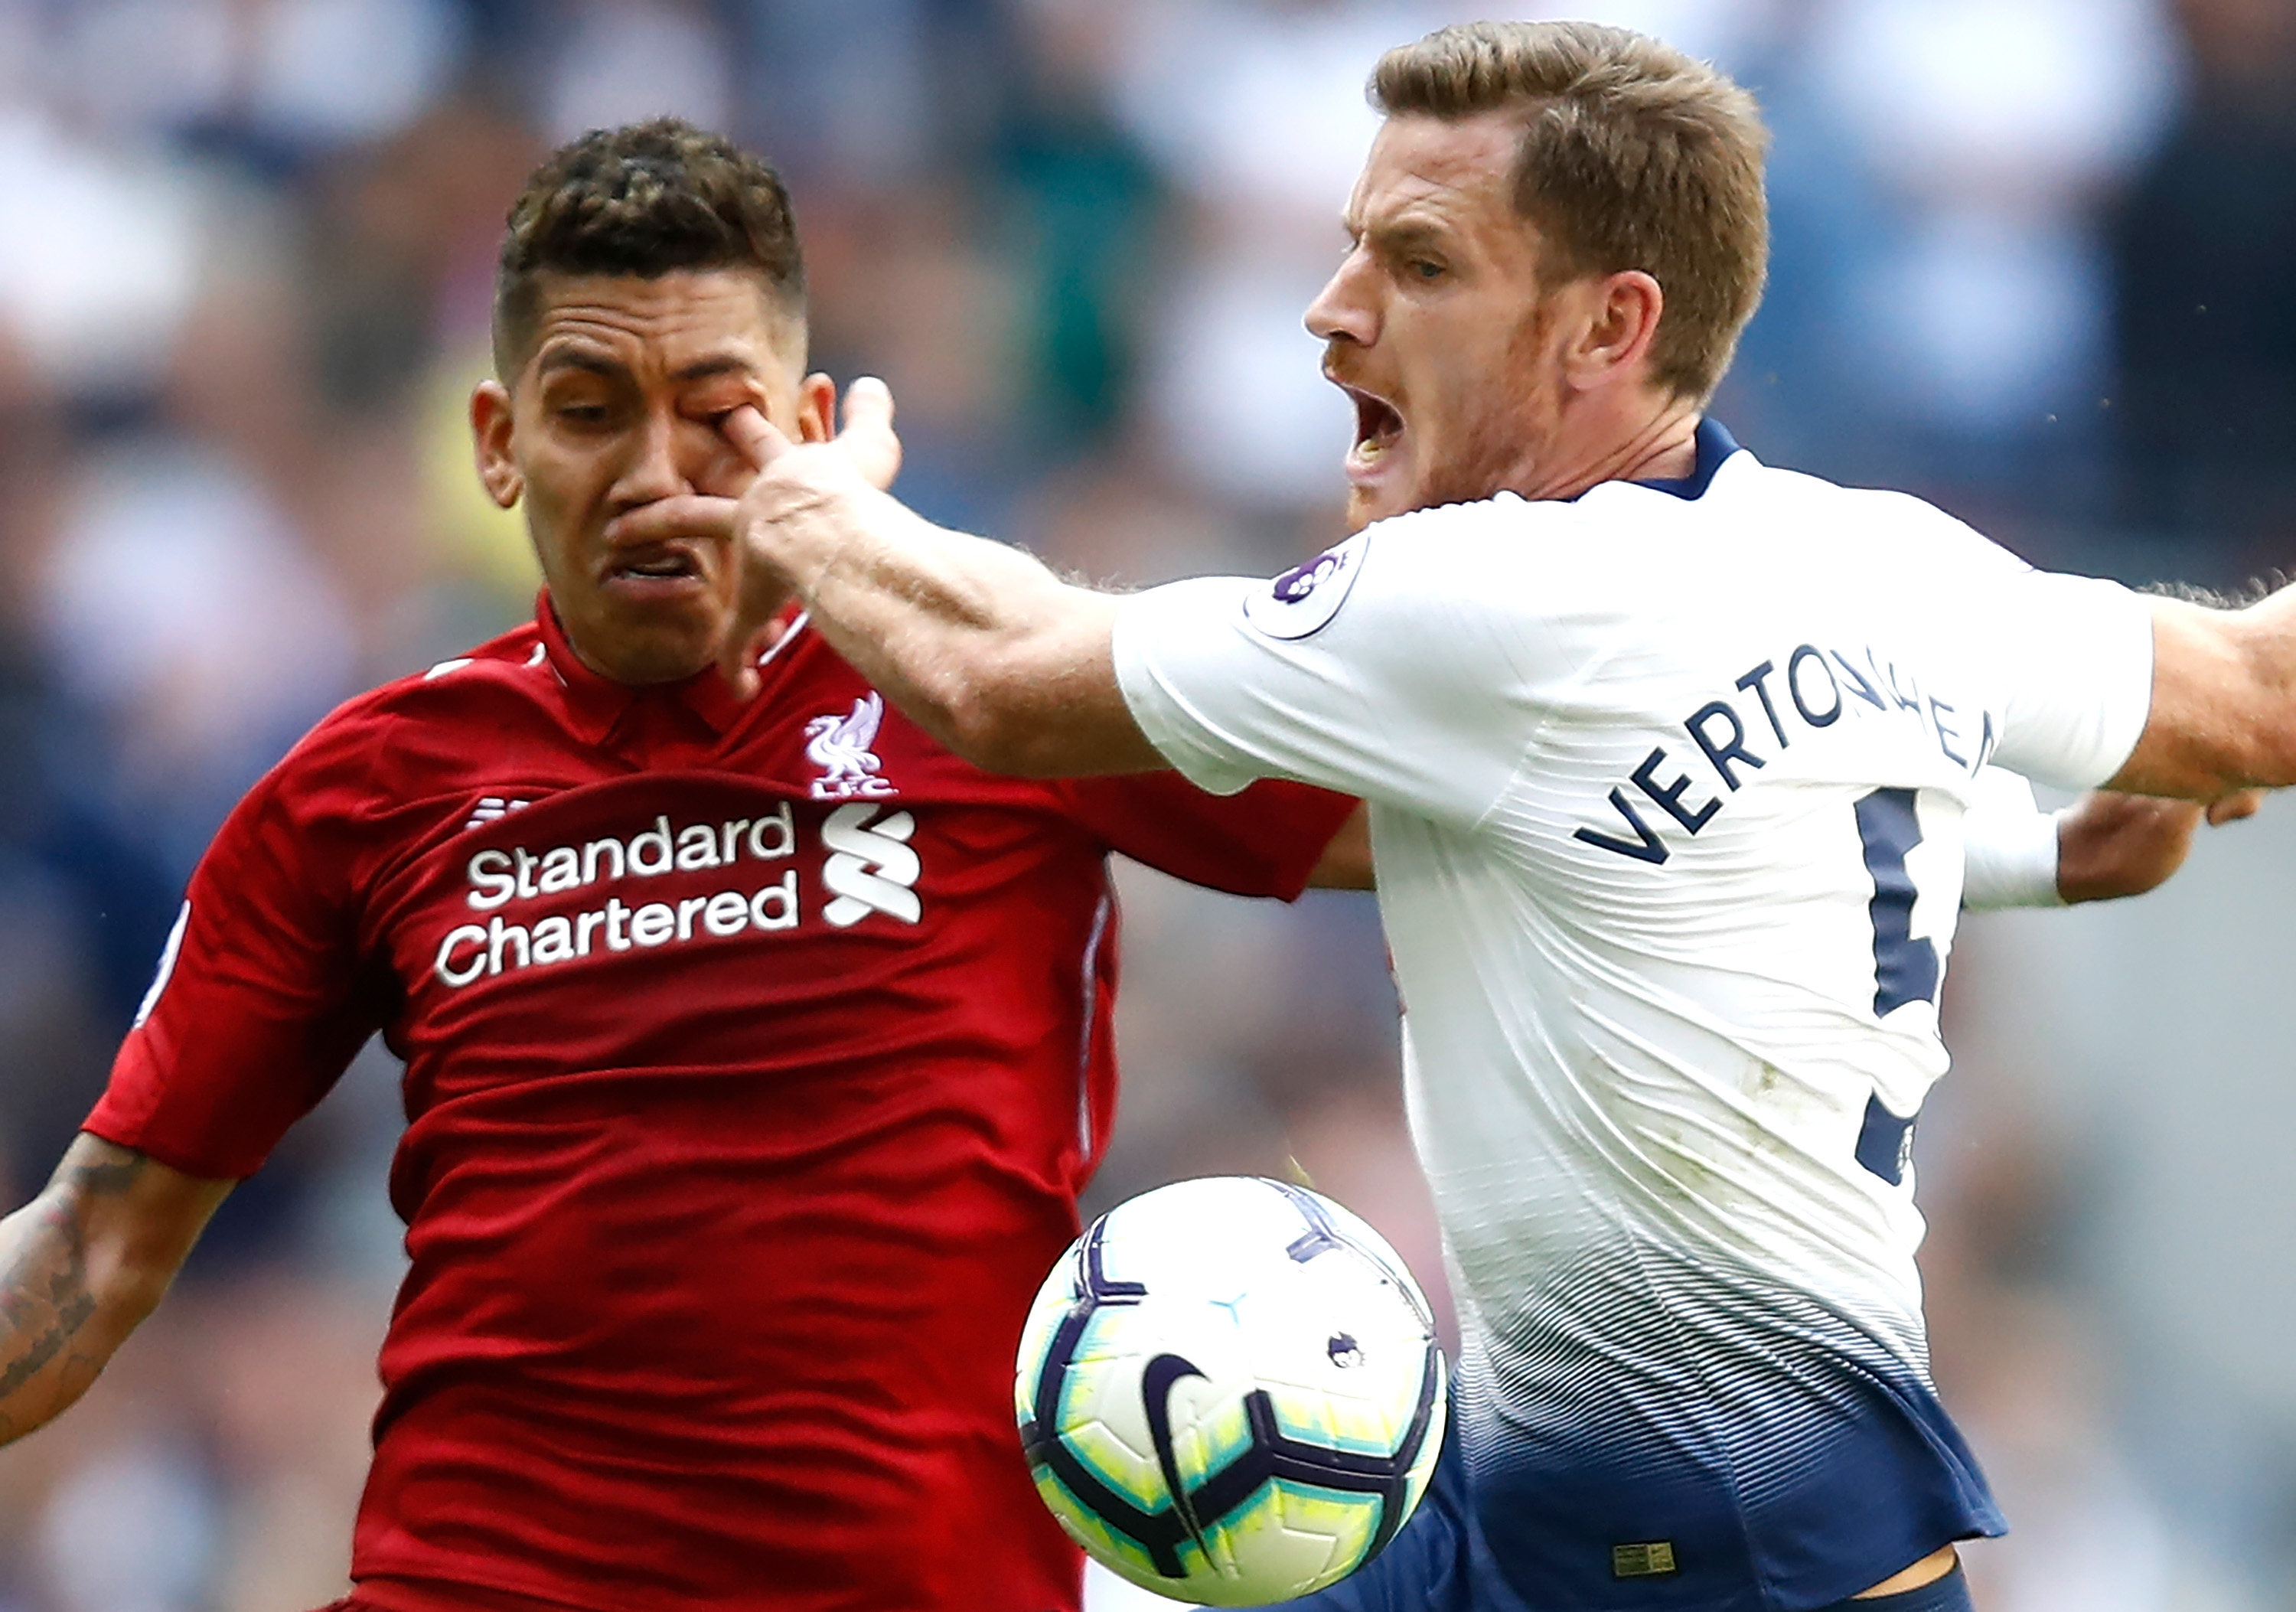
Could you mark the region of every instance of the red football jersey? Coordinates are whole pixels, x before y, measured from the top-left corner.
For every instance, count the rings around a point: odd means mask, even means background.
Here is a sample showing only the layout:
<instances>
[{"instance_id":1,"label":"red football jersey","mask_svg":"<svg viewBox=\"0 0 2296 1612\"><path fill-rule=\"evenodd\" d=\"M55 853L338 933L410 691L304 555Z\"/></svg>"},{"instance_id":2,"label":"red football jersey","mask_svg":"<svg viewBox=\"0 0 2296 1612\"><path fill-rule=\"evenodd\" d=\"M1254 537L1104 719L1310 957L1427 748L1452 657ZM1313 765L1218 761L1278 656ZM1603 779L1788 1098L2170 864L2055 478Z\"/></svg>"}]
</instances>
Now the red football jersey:
<instances>
[{"instance_id":1,"label":"red football jersey","mask_svg":"<svg viewBox=\"0 0 2296 1612\"><path fill-rule=\"evenodd\" d=\"M406 1131L390 1182L412 1262L380 1360L385 1392L353 1553L363 1598L388 1609L542 1605L623 1612L675 1608L1067 1609L1078 1599L1078 1559L1031 1490L1009 1410L1013 1351L1033 1290L1065 1244L1113 1109L1111 848L1231 892L1294 896L1351 803L1287 785L1218 801L1168 774L1069 785L994 778L954 758L893 710L802 622L769 657L762 695L744 706L712 671L673 687L630 689L583 668L545 605L537 623L347 704L320 725L237 807L196 872L160 977L87 1129L204 1178L249 1175L378 1028L405 1063Z\"/></svg>"}]
</instances>

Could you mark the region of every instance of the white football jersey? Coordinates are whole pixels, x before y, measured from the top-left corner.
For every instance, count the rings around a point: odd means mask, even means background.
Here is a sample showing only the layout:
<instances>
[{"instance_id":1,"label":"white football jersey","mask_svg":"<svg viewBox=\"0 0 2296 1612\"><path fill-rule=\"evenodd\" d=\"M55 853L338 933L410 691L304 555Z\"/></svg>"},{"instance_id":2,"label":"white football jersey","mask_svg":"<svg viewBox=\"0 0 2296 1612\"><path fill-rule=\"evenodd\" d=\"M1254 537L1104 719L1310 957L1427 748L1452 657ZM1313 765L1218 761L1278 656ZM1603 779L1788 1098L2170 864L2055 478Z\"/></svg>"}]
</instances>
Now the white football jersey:
<instances>
[{"instance_id":1,"label":"white football jersey","mask_svg":"<svg viewBox=\"0 0 2296 1612\"><path fill-rule=\"evenodd\" d=\"M1850 1596L1951 1538L2001 1528L1981 1476L1933 1398L1921 1312L1909 1136L1925 1093L1947 1067L1935 1005L1963 891L1963 818L1988 763L2069 788L2102 783L2126 761L2149 713L2151 610L2118 584L2038 572L1926 503L1765 467L1710 422L1701 428L1699 473L1681 482L1606 483L1570 502L1499 498L1385 521L1276 581L1179 582L1128 599L1116 624L1116 664L1133 716L1168 760L1213 791L1284 776L1368 798L1382 909L1404 1006L1407 1109L1446 1235L1464 1334L1456 1422L1483 1525L1507 1574L1536 1606L1808 1607Z\"/></svg>"}]
</instances>

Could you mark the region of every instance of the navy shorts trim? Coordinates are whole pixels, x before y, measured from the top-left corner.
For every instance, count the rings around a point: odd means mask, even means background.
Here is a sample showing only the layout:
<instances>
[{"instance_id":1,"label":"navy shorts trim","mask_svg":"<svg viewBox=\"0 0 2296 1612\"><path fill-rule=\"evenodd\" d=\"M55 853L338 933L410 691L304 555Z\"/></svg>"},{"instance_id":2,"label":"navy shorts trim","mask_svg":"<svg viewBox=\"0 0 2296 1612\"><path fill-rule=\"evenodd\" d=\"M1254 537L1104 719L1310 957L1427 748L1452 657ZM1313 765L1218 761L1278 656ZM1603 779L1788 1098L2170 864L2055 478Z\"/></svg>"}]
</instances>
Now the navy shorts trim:
<instances>
[{"instance_id":1,"label":"navy shorts trim","mask_svg":"<svg viewBox=\"0 0 2296 1612\"><path fill-rule=\"evenodd\" d=\"M1518 1590L1491 1552L1469 1497L1466 1468L1455 1437L1448 1437L1422 1504L1380 1556L1345 1580L1316 1594L1282 1604L1296 1612L1578 1612L1578 1603L1540 1596L1534 1600ZM1965 1575L1959 1565L1931 1584L1879 1599L1844 1600L1819 1608L1817 1612L1974 1612ZM1733 1607L1772 1605L1759 1587L1748 1583L1728 1600ZM1660 1590L1648 1603L1654 1608L1686 1604Z\"/></svg>"}]
</instances>

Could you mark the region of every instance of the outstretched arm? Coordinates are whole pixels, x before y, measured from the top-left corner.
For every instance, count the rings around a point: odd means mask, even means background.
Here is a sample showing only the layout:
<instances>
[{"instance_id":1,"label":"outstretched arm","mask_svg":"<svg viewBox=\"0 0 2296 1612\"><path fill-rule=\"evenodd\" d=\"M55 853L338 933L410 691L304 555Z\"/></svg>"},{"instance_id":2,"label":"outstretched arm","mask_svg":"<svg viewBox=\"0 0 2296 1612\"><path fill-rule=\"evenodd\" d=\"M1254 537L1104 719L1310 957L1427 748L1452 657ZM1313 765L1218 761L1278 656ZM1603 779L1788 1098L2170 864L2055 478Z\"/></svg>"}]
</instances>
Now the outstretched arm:
<instances>
[{"instance_id":1,"label":"outstretched arm","mask_svg":"<svg viewBox=\"0 0 2296 1612\"><path fill-rule=\"evenodd\" d=\"M787 583L813 612L812 621L840 654L950 750L988 770L1026 776L1084 776L1164 769L1168 764L1141 733L1123 700L1111 653L1118 596L1067 584L1020 550L935 526L882 492L899 460L889 394L882 382L862 379L847 393L843 430L833 443L793 445L752 408L735 409L723 428L759 472L739 502L695 495L662 499L619 518L617 536L734 535L745 565ZM746 694L753 685L749 635L760 622L748 621L727 640L724 670Z\"/></svg>"},{"instance_id":2,"label":"outstretched arm","mask_svg":"<svg viewBox=\"0 0 2296 1612\"><path fill-rule=\"evenodd\" d=\"M884 493L899 462L890 394L880 382L861 380L847 394L843 431L832 443L793 444L751 407L734 410L723 429L759 473L739 501L692 494L654 501L616 520L615 537L633 540L699 534L734 537L764 600L787 583L815 611L814 622L838 651L951 750L989 770L1040 777L1156 770L1168 764L1135 721L1119 686L1112 651L1117 597L1067 584L1020 551L933 526ZM2213 802L2250 788L2296 785L2296 590L2285 590L2243 611L2221 611L2169 598L2152 601L2154 664L2149 715L2138 744L2108 786L2125 793ZM761 604L723 646L726 673L745 690L754 687L749 641L767 613Z\"/></svg>"},{"instance_id":3,"label":"outstretched arm","mask_svg":"<svg viewBox=\"0 0 2296 1612\"><path fill-rule=\"evenodd\" d=\"M47 1187L28 1205L0 1221L0 1443L21 1437L54 1418L86 1392L123 1340L159 1304L207 1221L234 1183L186 1176L142 1154L84 1133L70 1146Z\"/></svg>"},{"instance_id":4,"label":"outstretched arm","mask_svg":"<svg viewBox=\"0 0 2296 1612\"><path fill-rule=\"evenodd\" d=\"M815 505L796 517L760 516L751 540L789 568L817 627L841 655L951 751L988 771L1029 777L1071 777L1163 769L1169 765L1139 732L1120 692L1111 648L1118 597L1067 584L1019 549L936 527L883 493L862 487L837 505Z\"/></svg>"},{"instance_id":5,"label":"outstretched arm","mask_svg":"<svg viewBox=\"0 0 2296 1612\"><path fill-rule=\"evenodd\" d=\"M2214 801L2244 789L2296 785L2296 589L2284 589L2243 610L2221 610L2177 599L2153 600L2154 676L2149 716L2136 749L2108 786L2126 792Z\"/></svg>"}]
</instances>

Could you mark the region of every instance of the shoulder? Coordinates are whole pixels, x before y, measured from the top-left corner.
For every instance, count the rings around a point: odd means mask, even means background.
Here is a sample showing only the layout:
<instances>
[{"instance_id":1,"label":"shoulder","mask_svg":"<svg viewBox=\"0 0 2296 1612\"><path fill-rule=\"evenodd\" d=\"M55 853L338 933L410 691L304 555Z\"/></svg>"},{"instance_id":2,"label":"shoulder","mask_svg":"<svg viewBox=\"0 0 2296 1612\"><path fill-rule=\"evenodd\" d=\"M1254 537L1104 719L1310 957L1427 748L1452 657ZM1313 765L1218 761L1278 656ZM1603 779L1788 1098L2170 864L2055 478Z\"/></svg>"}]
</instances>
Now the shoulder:
<instances>
[{"instance_id":1,"label":"shoulder","mask_svg":"<svg viewBox=\"0 0 2296 1612\"><path fill-rule=\"evenodd\" d=\"M1379 522L1360 533L1362 576L1352 608L1382 613L1390 621L1414 621L1435 631L1500 626L1615 607L1622 593L1637 594L1665 571L1652 567L1638 511L1579 500L1530 500L1509 492L1481 500L1431 507Z\"/></svg>"},{"instance_id":2,"label":"shoulder","mask_svg":"<svg viewBox=\"0 0 2296 1612\"><path fill-rule=\"evenodd\" d=\"M1482 594L1488 579L1524 566L1546 567L1578 551L1571 538L1588 525L1587 513L1573 503L1529 500L1505 491L1489 498L1430 507L1388 518L1366 528L1350 543L1362 548L1366 586L1386 596L1438 594L1472 596Z\"/></svg>"},{"instance_id":3,"label":"shoulder","mask_svg":"<svg viewBox=\"0 0 2296 1612\"><path fill-rule=\"evenodd\" d=\"M552 678L537 628L529 622L459 655L379 686L342 703L318 722L258 785L288 801L310 801L386 791L402 799L409 786L420 787L427 775L466 769L482 735L499 736L521 713L537 710Z\"/></svg>"},{"instance_id":4,"label":"shoulder","mask_svg":"<svg viewBox=\"0 0 2296 1612\"><path fill-rule=\"evenodd\" d=\"M1527 499L1513 492L1500 492L1488 498L1437 506L1394 516L1368 525L1357 539L1387 556L1436 550L1470 554L1486 550L1508 553L1525 544L1553 540L1585 524L1587 514L1580 502Z\"/></svg>"},{"instance_id":5,"label":"shoulder","mask_svg":"<svg viewBox=\"0 0 2296 1612\"><path fill-rule=\"evenodd\" d=\"M1772 531L1789 540L1799 539L1820 542L1849 556L1869 558L1885 566L1915 562L1930 570L1963 565L2005 576L2030 571L2028 563L1947 510L1915 495L1887 489L1845 486L1812 474L1766 465L1742 454L1716 477L1710 502L1716 517L1735 529Z\"/></svg>"}]
</instances>

